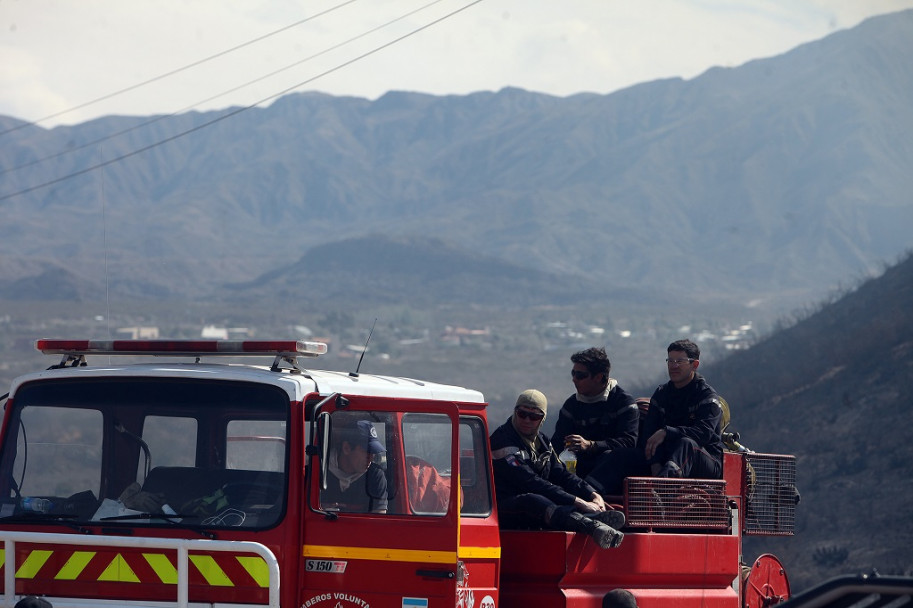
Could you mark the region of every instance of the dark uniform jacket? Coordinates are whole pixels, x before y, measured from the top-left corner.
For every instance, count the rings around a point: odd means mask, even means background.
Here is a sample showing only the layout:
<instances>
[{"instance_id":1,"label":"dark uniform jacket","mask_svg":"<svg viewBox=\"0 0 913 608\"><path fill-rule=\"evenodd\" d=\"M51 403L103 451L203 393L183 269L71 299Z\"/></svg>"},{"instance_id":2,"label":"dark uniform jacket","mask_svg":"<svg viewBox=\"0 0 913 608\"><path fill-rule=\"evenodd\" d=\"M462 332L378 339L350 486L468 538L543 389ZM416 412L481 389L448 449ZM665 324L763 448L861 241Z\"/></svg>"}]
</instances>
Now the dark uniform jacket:
<instances>
[{"instance_id":1,"label":"dark uniform jacket","mask_svg":"<svg viewBox=\"0 0 913 608\"><path fill-rule=\"evenodd\" d=\"M594 446L585 452L578 453L578 469L591 470L599 456L608 451L622 447L634 447L638 439L639 411L634 399L611 379L614 385L609 392L607 400L594 403L584 403L579 401L575 394L568 398L563 405L551 440L556 449L563 449L565 436L572 434L576 434L595 442Z\"/></svg>"},{"instance_id":2,"label":"dark uniform jacket","mask_svg":"<svg viewBox=\"0 0 913 608\"><path fill-rule=\"evenodd\" d=\"M348 512L368 512L386 510L388 505L386 476L380 466L372 462L365 473L351 483L345 490L341 490L340 481L331 471L327 471L327 489L322 491L320 497L322 507Z\"/></svg>"},{"instance_id":3,"label":"dark uniform jacket","mask_svg":"<svg viewBox=\"0 0 913 608\"><path fill-rule=\"evenodd\" d=\"M682 437L690 438L713 458L722 463L723 444L721 438L722 408L718 395L699 373L688 385L680 389L675 388L671 381L658 387L652 396L644 428L643 437L644 441L661 428L667 432L665 442L673 442Z\"/></svg>"},{"instance_id":4,"label":"dark uniform jacket","mask_svg":"<svg viewBox=\"0 0 913 608\"><path fill-rule=\"evenodd\" d=\"M510 418L493 432L490 438L497 499L500 501L523 494L532 493L542 495L558 505L573 505L577 496L585 500L590 500L595 490L580 478L570 473L560 461L547 436L540 431L538 435L537 448L534 452L515 430Z\"/></svg>"}]
</instances>

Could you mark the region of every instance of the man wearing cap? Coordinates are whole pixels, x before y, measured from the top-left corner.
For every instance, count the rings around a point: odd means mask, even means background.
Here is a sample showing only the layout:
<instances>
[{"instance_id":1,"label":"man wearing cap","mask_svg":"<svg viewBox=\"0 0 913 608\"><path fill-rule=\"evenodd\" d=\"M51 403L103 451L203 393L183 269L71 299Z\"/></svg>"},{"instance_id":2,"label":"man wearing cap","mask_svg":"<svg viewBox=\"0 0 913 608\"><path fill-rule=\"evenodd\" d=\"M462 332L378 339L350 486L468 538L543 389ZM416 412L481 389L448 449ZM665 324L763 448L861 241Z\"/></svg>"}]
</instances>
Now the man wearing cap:
<instances>
[{"instance_id":1,"label":"man wearing cap","mask_svg":"<svg viewBox=\"0 0 913 608\"><path fill-rule=\"evenodd\" d=\"M624 524L623 514L616 511L606 511L604 500L589 484L567 471L541 427L547 413L547 399L540 391L532 389L521 392L518 398L512 416L491 434L492 457L500 524L506 528L546 528L586 533L593 538L601 548L617 547L622 542L623 534L616 529Z\"/></svg>"},{"instance_id":2,"label":"man wearing cap","mask_svg":"<svg viewBox=\"0 0 913 608\"><path fill-rule=\"evenodd\" d=\"M335 429L331 446L328 465L327 486L321 493L321 507L349 512L358 512L385 513L388 505L386 476L380 466L374 462L374 456L386 452L374 426L369 420L360 420L354 426Z\"/></svg>"}]
</instances>

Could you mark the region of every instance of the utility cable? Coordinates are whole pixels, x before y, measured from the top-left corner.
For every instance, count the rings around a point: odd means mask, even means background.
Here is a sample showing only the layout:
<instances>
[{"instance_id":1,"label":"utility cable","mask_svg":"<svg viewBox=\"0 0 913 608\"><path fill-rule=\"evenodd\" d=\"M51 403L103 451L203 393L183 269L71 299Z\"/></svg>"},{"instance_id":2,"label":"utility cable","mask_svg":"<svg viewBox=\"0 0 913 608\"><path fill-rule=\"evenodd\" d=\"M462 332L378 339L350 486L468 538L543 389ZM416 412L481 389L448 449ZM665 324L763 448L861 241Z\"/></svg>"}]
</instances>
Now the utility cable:
<instances>
[{"instance_id":1,"label":"utility cable","mask_svg":"<svg viewBox=\"0 0 913 608\"><path fill-rule=\"evenodd\" d=\"M240 107L218 117L159 141L100 163L40 184L11 193L0 196L0 201L6 200L66 181L70 179L113 164L155 148L215 124L289 93L320 78L339 70L391 46L439 23L483 1L484 0L473 0L472 2L403 35L305 80L247 106Z\"/></svg>"},{"instance_id":2,"label":"utility cable","mask_svg":"<svg viewBox=\"0 0 913 608\"><path fill-rule=\"evenodd\" d=\"M138 124L54 154L30 161L21 165L0 170L0 175L10 172L27 168L43 162L57 158L126 134L190 110L194 108L262 81L328 53L378 31L445 0L434 0L429 3L337 44L264 75L170 113L161 115Z\"/></svg>"},{"instance_id":3,"label":"utility cable","mask_svg":"<svg viewBox=\"0 0 913 608\"><path fill-rule=\"evenodd\" d=\"M30 122L25 122L9 129L0 132L0 137L7 134L29 126L34 126L40 123L112 98L122 94L158 81L203 64L266 39L322 16L357 1L358 0L345 0L344 2L321 12L281 28L212 55L146 80L115 91L94 99Z\"/></svg>"}]
</instances>

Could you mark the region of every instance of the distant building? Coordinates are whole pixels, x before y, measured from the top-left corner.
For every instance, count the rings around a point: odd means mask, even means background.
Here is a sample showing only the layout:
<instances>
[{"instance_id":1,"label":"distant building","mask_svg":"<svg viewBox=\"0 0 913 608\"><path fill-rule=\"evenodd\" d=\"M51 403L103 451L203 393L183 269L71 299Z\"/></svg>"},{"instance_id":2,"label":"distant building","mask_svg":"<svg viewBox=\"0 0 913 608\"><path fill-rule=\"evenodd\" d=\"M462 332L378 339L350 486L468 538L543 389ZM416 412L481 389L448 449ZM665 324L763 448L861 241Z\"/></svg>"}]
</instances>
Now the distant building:
<instances>
[{"instance_id":1,"label":"distant building","mask_svg":"<svg viewBox=\"0 0 913 608\"><path fill-rule=\"evenodd\" d=\"M150 340L159 339L160 336L158 327L150 326L142 327L139 326L135 327L127 327L119 328L115 331L119 334L128 334L132 340L145 339Z\"/></svg>"},{"instance_id":2,"label":"distant building","mask_svg":"<svg viewBox=\"0 0 913 608\"><path fill-rule=\"evenodd\" d=\"M227 328L214 326L215 325L208 325L203 327L201 334L201 338L208 339L227 340L229 336L229 332Z\"/></svg>"},{"instance_id":3,"label":"distant building","mask_svg":"<svg viewBox=\"0 0 913 608\"><path fill-rule=\"evenodd\" d=\"M489 342L491 335L491 328L471 329L463 327L457 327L447 326L440 338L440 342L444 345L454 346L483 345Z\"/></svg>"}]
</instances>

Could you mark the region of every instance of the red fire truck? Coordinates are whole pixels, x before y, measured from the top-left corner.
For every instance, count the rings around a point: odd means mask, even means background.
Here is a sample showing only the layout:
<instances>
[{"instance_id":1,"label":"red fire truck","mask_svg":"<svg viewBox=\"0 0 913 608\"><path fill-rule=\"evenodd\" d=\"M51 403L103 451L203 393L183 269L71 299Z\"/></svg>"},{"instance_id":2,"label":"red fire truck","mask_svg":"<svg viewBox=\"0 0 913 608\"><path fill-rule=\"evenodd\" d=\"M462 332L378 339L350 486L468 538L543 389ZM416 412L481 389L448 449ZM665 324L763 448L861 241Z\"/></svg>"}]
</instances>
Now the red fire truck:
<instances>
[{"instance_id":1,"label":"red fire truck","mask_svg":"<svg viewBox=\"0 0 913 608\"><path fill-rule=\"evenodd\" d=\"M37 349L61 357L50 369L16 378L7 396L0 442L0 530L1 606L12 607L24 596L44 596L55 608L92 606L205 607L394 608L600 607L607 592L622 587L635 595L640 608L770 606L790 596L786 574L777 559L769 554L746 562L741 552L743 535L790 535L793 528L796 502L794 457L728 451L722 480L630 479L618 502L627 516L621 547L602 550L586 535L562 532L500 530L494 496L485 401L478 391L413 379L310 369L304 363L327 351L323 343L292 341L38 340ZM370 465L387 492L366 502L350 502L327 488L355 484L368 475L348 476L345 435L362 430L382 446ZM226 357L269 357L260 367Z\"/></svg>"}]
</instances>

